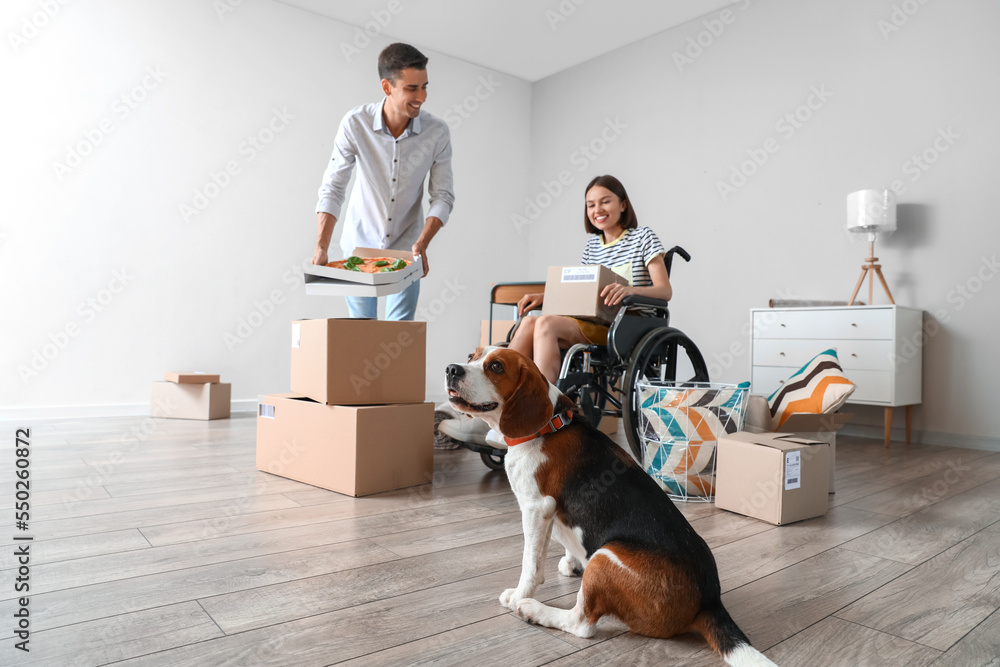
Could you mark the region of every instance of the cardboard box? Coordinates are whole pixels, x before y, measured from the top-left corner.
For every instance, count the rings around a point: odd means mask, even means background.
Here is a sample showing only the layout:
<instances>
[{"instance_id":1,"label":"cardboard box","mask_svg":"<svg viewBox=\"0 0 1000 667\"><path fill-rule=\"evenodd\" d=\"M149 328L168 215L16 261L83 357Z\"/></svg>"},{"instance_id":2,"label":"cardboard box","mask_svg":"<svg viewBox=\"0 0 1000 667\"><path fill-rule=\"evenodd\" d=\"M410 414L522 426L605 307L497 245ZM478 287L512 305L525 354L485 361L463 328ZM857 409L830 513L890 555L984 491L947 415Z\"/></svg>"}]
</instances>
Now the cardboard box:
<instances>
[{"instance_id":1,"label":"cardboard box","mask_svg":"<svg viewBox=\"0 0 1000 667\"><path fill-rule=\"evenodd\" d=\"M542 315L560 315L592 320L607 324L613 320L620 306L607 307L600 295L604 287L611 283L627 284L627 280L606 267L599 265L587 266L549 267L545 287Z\"/></svg>"},{"instance_id":2,"label":"cardboard box","mask_svg":"<svg viewBox=\"0 0 1000 667\"><path fill-rule=\"evenodd\" d=\"M835 493L836 445L836 434L854 415L837 413L827 414L793 413L777 432L790 433L802 438L824 442L829 445L830 470L829 485L829 493ZM764 396L751 394L748 401L745 430L754 433L769 433L775 431L767 400Z\"/></svg>"},{"instance_id":3,"label":"cardboard box","mask_svg":"<svg viewBox=\"0 0 1000 667\"><path fill-rule=\"evenodd\" d=\"M196 419L203 420L230 418L231 385L227 383L180 383L168 381L157 381L152 383L150 416L162 418Z\"/></svg>"},{"instance_id":4,"label":"cardboard box","mask_svg":"<svg viewBox=\"0 0 1000 667\"><path fill-rule=\"evenodd\" d=\"M802 438L786 433L766 433L756 434L743 431L720 437L717 447L716 486L715 503L717 507L763 520L776 525L782 525L827 514L828 505L829 447L827 443Z\"/></svg>"},{"instance_id":5,"label":"cardboard box","mask_svg":"<svg viewBox=\"0 0 1000 667\"><path fill-rule=\"evenodd\" d=\"M310 264L304 269L305 294L314 295L339 296L383 296L398 293L423 276L423 258L415 260L411 252L404 251L358 247L352 254L363 258L376 257L387 257L400 258L411 262L409 266L398 271L372 274L324 266Z\"/></svg>"},{"instance_id":6,"label":"cardboard box","mask_svg":"<svg viewBox=\"0 0 1000 667\"><path fill-rule=\"evenodd\" d=\"M191 371L187 372L164 372L164 380L171 382L184 384L188 383L193 384L216 383L220 382L220 374L211 374L199 371Z\"/></svg>"},{"instance_id":7,"label":"cardboard box","mask_svg":"<svg viewBox=\"0 0 1000 667\"><path fill-rule=\"evenodd\" d=\"M434 404L430 403L369 406L329 406L295 394L271 394L258 398L256 465L259 470L352 496L362 496L427 483L433 479Z\"/></svg>"},{"instance_id":8,"label":"cardboard box","mask_svg":"<svg viewBox=\"0 0 1000 667\"><path fill-rule=\"evenodd\" d=\"M505 342L508 333L517 320L498 320L494 319L492 323L492 344L495 345L501 342ZM490 323L488 319L481 321L479 346L484 347L490 345Z\"/></svg>"},{"instance_id":9,"label":"cardboard box","mask_svg":"<svg viewBox=\"0 0 1000 667\"><path fill-rule=\"evenodd\" d=\"M386 321L363 319L318 319L292 322L291 361L291 391L319 402L332 405L348 405L418 403L425 401L426 367L426 322Z\"/></svg>"}]
</instances>

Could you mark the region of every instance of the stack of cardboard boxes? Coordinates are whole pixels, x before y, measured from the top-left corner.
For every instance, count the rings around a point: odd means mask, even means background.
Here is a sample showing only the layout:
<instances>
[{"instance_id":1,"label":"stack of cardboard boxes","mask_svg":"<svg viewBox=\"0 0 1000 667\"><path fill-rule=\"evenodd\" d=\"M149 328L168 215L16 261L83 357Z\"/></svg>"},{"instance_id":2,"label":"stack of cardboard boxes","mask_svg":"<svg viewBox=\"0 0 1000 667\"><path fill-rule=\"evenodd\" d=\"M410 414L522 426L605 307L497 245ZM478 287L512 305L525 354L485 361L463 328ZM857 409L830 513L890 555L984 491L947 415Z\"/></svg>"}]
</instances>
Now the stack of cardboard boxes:
<instances>
[{"instance_id":1,"label":"stack of cardboard boxes","mask_svg":"<svg viewBox=\"0 0 1000 667\"><path fill-rule=\"evenodd\" d=\"M257 421L257 469L353 496L360 496L427 483L433 476L433 403L425 402L426 350L426 323L349 319L298 320L292 323L290 394L271 394L259 397Z\"/></svg>"},{"instance_id":2,"label":"stack of cardboard boxes","mask_svg":"<svg viewBox=\"0 0 1000 667\"><path fill-rule=\"evenodd\" d=\"M220 382L220 375L198 371L175 371L164 373L164 381L152 382L150 416L160 418L195 419L206 420L230 418L231 384Z\"/></svg>"}]
</instances>

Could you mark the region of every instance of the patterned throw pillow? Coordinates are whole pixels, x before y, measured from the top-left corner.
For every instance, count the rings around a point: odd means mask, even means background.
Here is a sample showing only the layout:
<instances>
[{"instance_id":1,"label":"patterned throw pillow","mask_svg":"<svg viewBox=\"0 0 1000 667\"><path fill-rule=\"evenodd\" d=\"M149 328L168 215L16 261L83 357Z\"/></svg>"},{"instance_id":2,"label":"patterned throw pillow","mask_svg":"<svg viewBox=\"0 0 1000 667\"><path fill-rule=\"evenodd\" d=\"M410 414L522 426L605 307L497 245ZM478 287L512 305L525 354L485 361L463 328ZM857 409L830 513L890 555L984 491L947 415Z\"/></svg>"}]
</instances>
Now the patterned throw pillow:
<instances>
[{"instance_id":1,"label":"patterned throw pillow","mask_svg":"<svg viewBox=\"0 0 1000 667\"><path fill-rule=\"evenodd\" d=\"M749 384L745 383L737 387L690 388L651 386L639 389L641 424L644 443L643 466L665 491L677 497L699 496L710 497L714 494L715 462L716 441L721 434L735 432L743 427Z\"/></svg>"},{"instance_id":2,"label":"patterned throw pillow","mask_svg":"<svg viewBox=\"0 0 1000 667\"><path fill-rule=\"evenodd\" d=\"M792 413L813 413L818 414L834 412L842 406L855 389L855 385L844 376L836 350L832 348L820 353L789 378L783 385L768 398L773 423L779 428Z\"/></svg>"}]
</instances>

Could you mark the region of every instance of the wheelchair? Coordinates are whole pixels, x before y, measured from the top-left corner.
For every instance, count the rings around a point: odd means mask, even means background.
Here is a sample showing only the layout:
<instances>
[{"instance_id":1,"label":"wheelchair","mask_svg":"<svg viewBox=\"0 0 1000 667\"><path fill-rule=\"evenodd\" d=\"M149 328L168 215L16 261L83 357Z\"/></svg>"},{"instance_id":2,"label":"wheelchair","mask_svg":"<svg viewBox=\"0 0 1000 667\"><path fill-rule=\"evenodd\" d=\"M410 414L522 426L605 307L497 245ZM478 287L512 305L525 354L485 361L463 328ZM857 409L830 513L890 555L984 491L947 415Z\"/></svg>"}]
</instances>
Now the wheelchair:
<instances>
[{"instance_id":1,"label":"wheelchair","mask_svg":"<svg viewBox=\"0 0 1000 667\"><path fill-rule=\"evenodd\" d=\"M564 351L557 388L577 403L581 415L596 427L604 417L621 417L628 445L637 461L642 462L643 438L639 417L640 401L637 385L647 381L672 382L681 384L710 381L707 366L699 349L684 333L670 325L668 301L633 295L622 299L622 306L610 326L606 345L576 344ZM492 335L493 305L515 305L522 295L544 287L544 283L501 283L494 286L491 294L490 331ZM486 447L478 449L485 464L492 469L502 469L505 450ZM674 245L664 257L669 276L675 253L688 262L692 258L682 247ZM509 343L517 324L506 334Z\"/></svg>"}]
</instances>

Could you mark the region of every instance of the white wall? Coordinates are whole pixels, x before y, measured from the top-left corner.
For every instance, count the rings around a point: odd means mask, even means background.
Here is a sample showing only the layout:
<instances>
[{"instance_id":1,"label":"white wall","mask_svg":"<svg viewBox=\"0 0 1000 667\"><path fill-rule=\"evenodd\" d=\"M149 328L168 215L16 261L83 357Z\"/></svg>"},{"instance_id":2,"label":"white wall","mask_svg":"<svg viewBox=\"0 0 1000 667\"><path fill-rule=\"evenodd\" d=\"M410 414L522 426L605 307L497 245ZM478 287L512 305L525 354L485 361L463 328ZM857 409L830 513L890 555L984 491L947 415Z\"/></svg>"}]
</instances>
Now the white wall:
<instances>
[{"instance_id":1,"label":"white wall","mask_svg":"<svg viewBox=\"0 0 1000 667\"><path fill-rule=\"evenodd\" d=\"M846 194L862 188L899 187L899 230L875 247L897 304L925 309L927 338L922 350L924 404L915 411L914 427L929 441L957 441L937 436L958 433L960 442L1000 445L1000 413L995 406L1000 291L996 191L1000 96L1000 6L973 0L938 2L850 0L834 3L761 0L734 5L724 23L719 13L670 30L534 84L532 92L532 174L528 193L543 209L530 227L532 273L540 278L548 264L576 262L585 241L581 220L582 188L593 174L613 173L625 182L641 223L654 228L666 245L682 244L693 256L693 263L674 267L673 323L698 342L719 381L749 380L748 311L774 298L849 299L868 248L844 232ZM766 161L724 198L718 188L754 153L758 156L771 139ZM882 409L852 405L857 425L882 425ZM550 204L545 187L562 174L573 184ZM934 163L923 171L910 160L926 151ZM797 110L808 119L796 128L781 119ZM592 161L579 148L592 143L597 158ZM607 119L620 125L602 137ZM522 201L518 214L536 213Z\"/></svg>"},{"instance_id":2,"label":"white wall","mask_svg":"<svg viewBox=\"0 0 1000 667\"><path fill-rule=\"evenodd\" d=\"M267 0L237 2L100 0L61 4L20 0L3 5L4 46L0 48L0 81L7 92L2 110L6 138L0 196L0 269L3 279L0 361L0 414L11 418L148 411L149 383L170 369L216 370L231 384L237 407L248 408L259 393L288 391L290 321L297 318L347 316L343 299L306 297L298 271L313 251L317 191L339 119L350 107L381 98L376 67L378 51L391 40L376 39L348 62L340 46L355 39L354 28ZM437 53L414 36L413 42L430 57L428 111L449 120L453 137L456 205L450 222L428 249L431 272L422 284L420 305L428 320L428 392L441 394L438 370L477 344L479 319L486 314L490 281L522 276L527 259L516 239L500 236L484 248L483 237L527 191L530 85ZM180 205L195 206L195 191L209 188L205 209L185 220ZM240 170L215 189L211 177L231 162ZM61 171L71 147L89 153ZM254 149L246 138L260 134L262 149ZM58 9L48 18L43 4Z\"/></svg>"}]
</instances>

